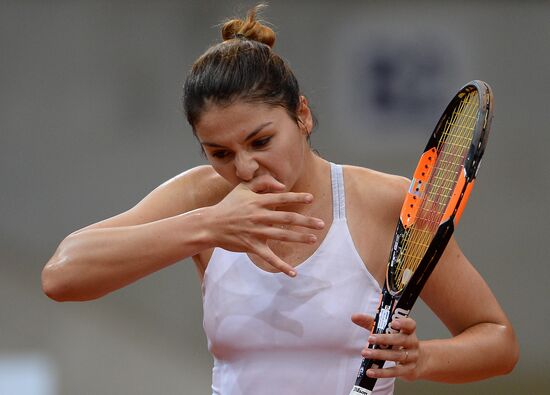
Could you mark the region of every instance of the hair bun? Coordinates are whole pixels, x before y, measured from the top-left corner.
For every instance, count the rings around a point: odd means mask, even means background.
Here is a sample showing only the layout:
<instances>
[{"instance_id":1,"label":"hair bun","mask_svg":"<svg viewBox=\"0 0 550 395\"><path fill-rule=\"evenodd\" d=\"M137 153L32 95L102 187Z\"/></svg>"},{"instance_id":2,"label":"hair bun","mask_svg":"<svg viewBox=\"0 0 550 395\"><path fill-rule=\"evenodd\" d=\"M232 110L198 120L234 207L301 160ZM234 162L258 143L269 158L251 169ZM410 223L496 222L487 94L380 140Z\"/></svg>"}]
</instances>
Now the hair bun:
<instances>
[{"instance_id":1,"label":"hair bun","mask_svg":"<svg viewBox=\"0 0 550 395\"><path fill-rule=\"evenodd\" d=\"M245 20L235 19L230 20L224 23L221 31L223 40L225 41L241 37L251 40L257 41L267 45L272 48L273 48L275 41L275 34L273 30L257 21L256 18L257 14L260 9L266 6L260 3L248 11L247 16Z\"/></svg>"}]
</instances>

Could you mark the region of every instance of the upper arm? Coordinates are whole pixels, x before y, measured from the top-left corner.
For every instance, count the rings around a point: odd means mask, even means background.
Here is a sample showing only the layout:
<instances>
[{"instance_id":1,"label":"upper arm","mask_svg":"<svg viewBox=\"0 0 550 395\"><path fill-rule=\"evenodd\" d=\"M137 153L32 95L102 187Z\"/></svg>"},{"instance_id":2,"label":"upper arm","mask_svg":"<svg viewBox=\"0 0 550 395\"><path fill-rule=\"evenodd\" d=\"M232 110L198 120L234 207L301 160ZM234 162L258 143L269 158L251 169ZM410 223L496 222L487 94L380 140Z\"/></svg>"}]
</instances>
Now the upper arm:
<instances>
[{"instance_id":1,"label":"upper arm","mask_svg":"<svg viewBox=\"0 0 550 395\"><path fill-rule=\"evenodd\" d=\"M216 204L229 192L229 184L224 180L209 166L199 166L182 173L158 186L133 207L124 212L81 229L72 234L78 233L84 230L92 229L138 225L178 215L198 208Z\"/></svg>"},{"instance_id":2,"label":"upper arm","mask_svg":"<svg viewBox=\"0 0 550 395\"><path fill-rule=\"evenodd\" d=\"M462 252L455 240L452 237L440 260L427 282L421 294L422 299L447 327L453 335L455 335L476 324L486 322L504 324L508 322L505 314L487 284Z\"/></svg>"},{"instance_id":3,"label":"upper arm","mask_svg":"<svg viewBox=\"0 0 550 395\"><path fill-rule=\"evenodd\" d=\"M382 283L385 277L388 255L400 212L410 181L405 178L376 172L371 170L347 166L348 177L346 177L346 199L350 199L350 208L361 215L352 215L348 217L354 241L370 272ZM438 264L432 273L421 293L422 298L454 336L475 324L486 322L508 324L506 316L487 284L462 252L454 238L451 238Z\"/></svg>"}]
</instances>

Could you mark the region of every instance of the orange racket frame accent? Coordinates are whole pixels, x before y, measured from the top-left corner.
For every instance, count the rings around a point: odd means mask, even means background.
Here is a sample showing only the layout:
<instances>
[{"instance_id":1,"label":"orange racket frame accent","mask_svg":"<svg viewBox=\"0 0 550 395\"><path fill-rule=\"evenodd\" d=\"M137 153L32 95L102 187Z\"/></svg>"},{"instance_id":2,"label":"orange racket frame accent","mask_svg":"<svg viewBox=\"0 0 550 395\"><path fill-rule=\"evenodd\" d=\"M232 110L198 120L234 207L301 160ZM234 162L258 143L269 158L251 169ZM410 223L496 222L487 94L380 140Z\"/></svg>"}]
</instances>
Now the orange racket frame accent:
<instances>
[{"instance_id":1,"label":"orange racket frame accent","mask_svg":"<svg viewBox=\"0 0 550 395\"><path fill-rule=\"evenodd\" d=\"M422 194L433 170L437 157L437 151L435 147L433 147L422 154L419 161L412 180L400 213L400 218L404 227L407 228L414 224L420 205Z\"/></svg>"},{"instance_id":2,"label":"orange racket frame accent","mask_svg":"<svg viewBox=\"0 0 550 395\"><path fill-rule=\"evenodd\" d=\"M475 182L475 179L472 179L469 183L466 176L465 171L462 171L452 194L451 199L440 223L443 223L448 220L454 215L454 219L453 219L455 226L457 225L460 220L460 218L469 198ZM464 185L468 182L468 185Z\"/></svg>"}]
</instances>

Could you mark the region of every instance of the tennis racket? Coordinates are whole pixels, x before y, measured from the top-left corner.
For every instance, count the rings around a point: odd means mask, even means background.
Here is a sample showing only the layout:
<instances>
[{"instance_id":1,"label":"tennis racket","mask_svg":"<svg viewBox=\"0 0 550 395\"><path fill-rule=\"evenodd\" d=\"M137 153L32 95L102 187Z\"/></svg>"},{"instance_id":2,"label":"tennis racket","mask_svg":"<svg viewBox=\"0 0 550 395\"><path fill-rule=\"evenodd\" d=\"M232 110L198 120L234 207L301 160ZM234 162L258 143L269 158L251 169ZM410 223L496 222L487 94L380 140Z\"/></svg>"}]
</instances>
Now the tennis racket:
<instances>
[{"instance_id":1,"label":"tennis racket","mask_svg":"<svg viewBox=\"0 0 550 395\"><path fill-rule=\"evenodd\" d=\"M465 85L452 99L437 124L419 161L403 205L400 214L390 253L385 282L381 295L381 299L371 332L376 334L397 332L391 327L391 322L397 318L407 317L427 280L442 254L460 218L472 190L479 166L488 138L492 117L493 96L490 86L483 81L475 80ZM376 379L365 376L369 368L382 368L385 361L364 358L362 362L356 382L350 394L371 395ZM380 347L374 345L368 345L372 349Z\"/></svg>"}]
</instances>

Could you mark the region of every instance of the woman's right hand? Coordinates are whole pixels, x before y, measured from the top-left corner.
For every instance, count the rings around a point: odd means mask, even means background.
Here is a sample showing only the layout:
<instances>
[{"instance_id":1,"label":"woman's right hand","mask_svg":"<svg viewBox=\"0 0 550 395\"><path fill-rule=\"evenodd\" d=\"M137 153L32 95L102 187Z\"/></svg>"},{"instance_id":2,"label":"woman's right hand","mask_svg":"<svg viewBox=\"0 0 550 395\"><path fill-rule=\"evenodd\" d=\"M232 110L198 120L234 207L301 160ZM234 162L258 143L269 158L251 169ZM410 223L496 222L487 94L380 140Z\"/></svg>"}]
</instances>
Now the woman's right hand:
<instances>
[{"instance_id":1,"label":"woman's right hand","mask_svg":"<svg viewBox=\"0 0 550 395\"><path fill-rule=\"evenodd\" d=\"M284 192L285 186L269 175L263 175L249 182L239 184L220 202L210 208L213 220L212 237L215 245L230 251L253 253L265 260L268 264L292 277L296 275L295 269L275 254L268 245L268 240L275 240L288 242L315 243L317 239L313 233L296 231L288 228L297 226L305 228L318 230L324 228L324 223L321 219L307 216L291 211L284 211L284 208L292 205L309 204L313 201L313 195L305 193Z\"/></svg>"}]
</instances>

